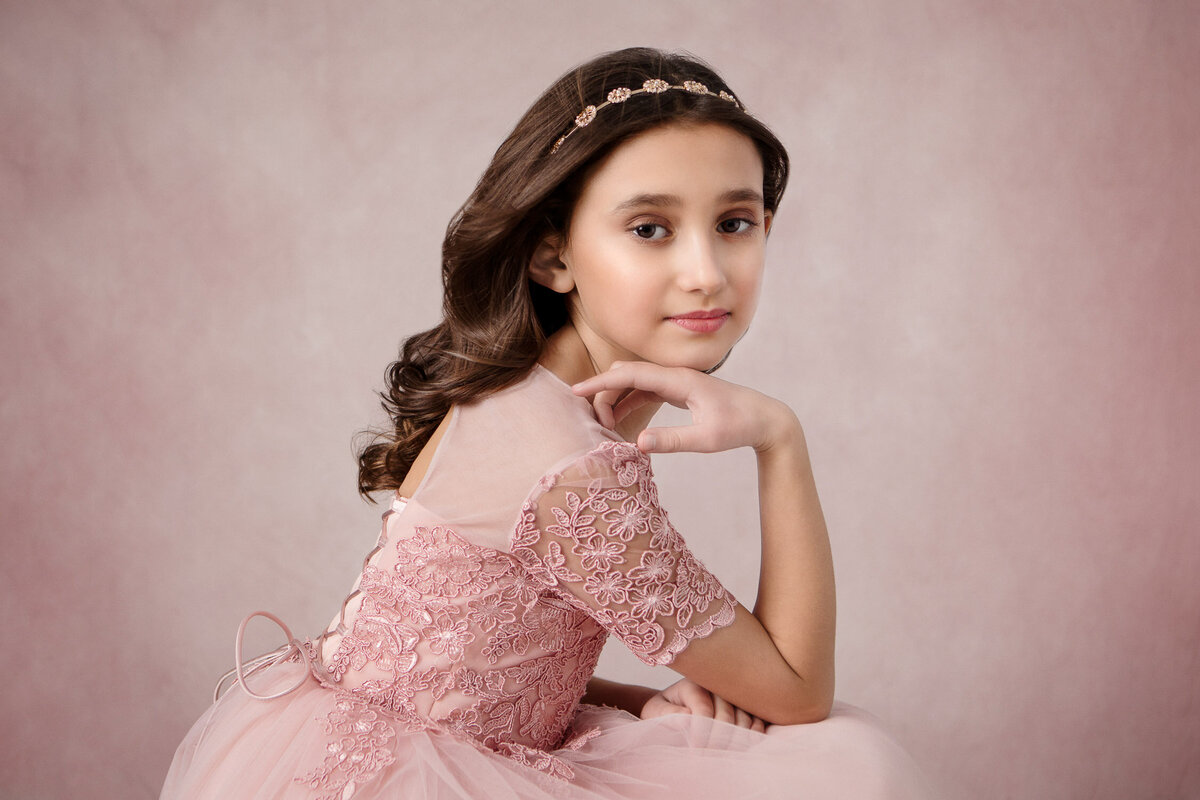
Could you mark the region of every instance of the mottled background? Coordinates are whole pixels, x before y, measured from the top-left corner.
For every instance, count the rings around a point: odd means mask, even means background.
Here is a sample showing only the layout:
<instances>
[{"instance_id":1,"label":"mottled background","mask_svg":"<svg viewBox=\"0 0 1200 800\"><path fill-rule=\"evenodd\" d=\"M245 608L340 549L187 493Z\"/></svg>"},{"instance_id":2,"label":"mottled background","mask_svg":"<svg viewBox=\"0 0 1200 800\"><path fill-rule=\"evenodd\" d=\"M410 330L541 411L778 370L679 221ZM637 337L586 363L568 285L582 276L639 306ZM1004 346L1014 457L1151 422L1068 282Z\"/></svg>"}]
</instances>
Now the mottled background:
<instances>
[{"instance_id":1,"label":"mottled background","mask_svg":"<svg viewBox=\"0 0 1200 800\"><path fill-rule=\"evenodd\" d=\"M804 420L833 536L839 583L839 697L875 712L954 798L1200 798L1200 473L1200 324L1200 6L1183 2L523 2L65 2L0 0L0 307L4 664L0 793L9 798L154 798L178 740L207 704L214 678L231 665L233 631L244 612L271 608L304 634L317 633L332 615L376 536L379 511L356 498L351 435L381 419L373 395L401 337L437 320L439 243L445 225L523 109L560 72L598 52L638 43L690 50L711 61L791 149L796 172L769 245L769 278L760 319L723 374L786 398ZM751 457L738 454L658 458L662 490L677 526L745 602L753 601L757 553ZM607 674L666 685L670 672L647 672L620 651L607 653Z\"/></svg>"}]
</instances>

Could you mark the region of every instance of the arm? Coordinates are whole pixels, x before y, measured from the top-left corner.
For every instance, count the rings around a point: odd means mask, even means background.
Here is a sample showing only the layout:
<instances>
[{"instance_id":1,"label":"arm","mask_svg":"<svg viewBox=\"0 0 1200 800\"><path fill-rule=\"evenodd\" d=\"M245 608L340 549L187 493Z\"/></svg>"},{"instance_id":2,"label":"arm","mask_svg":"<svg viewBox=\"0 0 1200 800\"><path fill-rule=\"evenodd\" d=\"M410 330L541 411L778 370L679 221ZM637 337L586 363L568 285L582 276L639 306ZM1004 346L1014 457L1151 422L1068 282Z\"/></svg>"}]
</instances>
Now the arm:
<instances>
[{"instance_id":1,"label":"arm","mask_svg":"<svg viewBox=\"0 0 1200 800\"><path fill-rule=\"evenodd\" d=\"M647 687L620 683L594 677L589 682L582 702L615 707L645 719L680 713L718 719L729 723L759 731L766 731L764 722L707 691L697 684L685 678L660 691Z\"/></svg>"},{"instance_id":2,"label":"arm","mask_svg":"<svg viewBox=\"0 0 1200 800\"><path fill-rule=\"evenodd\" d=\"M593 396L600 421L610 426L645 403L665 401L692 411L693 425L643 431L637 443L644 452L716 452L750 445L757 453L763 562L754 614L738 605L733 623L693 642L676 657L672 667L707 689L762 718L777 723L811 722L827 717L832 702L835 607L833 574L828 537L813 479L803 432L794 414L784 404L753 391L691 370L666 368L644 363L619 365L576 386L576 393Z\"/></svg>"},{"instance_id":3,"label":"arm","mask_svg":"<svg viewBox=\"0 0 1200 800\"><path fill-rule=\"evenodd\" d=\"M583 702L595 705L610 706L624 710L636 716L641 716L646 703L657 694L658 690L642 686L620 683L600 678L594 677L588 683Z\"/></svg>"},{"instance_id":4,"label":"arm","mask_svg":"<svg viewBox=\"0 0 1200 800\"><path fill-rule=\"evenodd\" d=\"M833 696L836 604L832 558L826 525L815 486L805 438L799 422L788 408L790 422L779 426L780 439L757 453L760 503L761 555L760 577L754 615L803 686L799 688L805 700L805 715L820 720L828 716Z\"/></svg>"}]
</instances>

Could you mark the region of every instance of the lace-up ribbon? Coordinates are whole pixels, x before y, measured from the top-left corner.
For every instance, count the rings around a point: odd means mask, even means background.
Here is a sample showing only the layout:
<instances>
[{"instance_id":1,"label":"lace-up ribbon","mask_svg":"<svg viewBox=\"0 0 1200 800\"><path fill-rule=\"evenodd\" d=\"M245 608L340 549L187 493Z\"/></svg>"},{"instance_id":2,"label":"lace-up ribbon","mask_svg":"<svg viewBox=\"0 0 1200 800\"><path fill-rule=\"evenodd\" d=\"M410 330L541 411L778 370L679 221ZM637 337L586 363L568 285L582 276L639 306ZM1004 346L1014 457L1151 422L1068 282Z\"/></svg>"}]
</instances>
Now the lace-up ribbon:
<instances>
[{"instance_id":1,"label":"lace-up ribbon","mask_svg":"<svg viewBox=\"0 0 1200 800\"><path fill-rule=\"evenodd\" d=\"M221 677L214 691L214 703L220 698L222 686L232 677L234 684L238 685L252 698L263 701L277 699L298 690L307 681L312 670L312 658L303 643L294 637L287 625L278 617L266 611L256 611L245 617L240 623L235 640L235 666ZM295 655L299 655L305 669L299 680L293 685L272 694L258 694L249 687L247 679L254 674L271 666L291 660ZM251 620L259 615L273 622L280 628L288 639L287 643L272 651L247 660L243 660L243 643L246 627Z\"/></svg>"},{"instance_id":2,"label":"lace-up ribbon","mask_svg":"<svg viewBox=\"0 0 1200 800\"><path fill-rule=\"evenodd\" d=\"M220 678L214 690L213 702L217 701L222 693L222 688L230 678L252 698L263 701L277 699L293 692L303 686L309 674L313 672L312 656L304 643L294 637L287 625L278 617L266 611L256 611L245 617L240 623L235 640L235 666ZM298 654L305 667L305 673L295 685L270 695L260 695L251 690L246 681L248 677L271 666L288 661ZM284 633L288 640L286 644L270 652L244 661L242 652L245 630L249 622L259 615L275 623ZM317 643L319 648L330 634L346 634L345 615L347 605L361 593L356 589L343 603L336 625L322 634ZM397 495L393 499L390 510L383 517L403 511L408 502L407 498ZM374 549L369 552L363 562L364 570L373 557L382 547L385 541L386 523L385 527Z\"/></svg>"}]
</instances>

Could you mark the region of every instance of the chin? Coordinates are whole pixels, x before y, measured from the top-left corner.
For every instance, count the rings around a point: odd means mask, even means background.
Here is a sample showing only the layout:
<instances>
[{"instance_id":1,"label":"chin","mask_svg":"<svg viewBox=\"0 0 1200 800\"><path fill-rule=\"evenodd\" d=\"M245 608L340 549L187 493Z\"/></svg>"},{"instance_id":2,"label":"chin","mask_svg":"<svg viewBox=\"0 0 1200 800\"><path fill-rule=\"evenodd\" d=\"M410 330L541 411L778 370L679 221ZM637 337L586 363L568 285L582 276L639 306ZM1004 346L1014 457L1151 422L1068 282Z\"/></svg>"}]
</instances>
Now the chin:
<instances>
[{"instance_id":1,"label":"chin","mask_svg":"<svg viewBox=\"0 0 1200 800\"><path fill-rule=\"evenodd\" d=\"M710 374L714 372L724 365L733 350L729 350L718 356L710 354L689 358L672 359L655 362L667 367L683 367Z\"/></svg>"},{"instance_id":2,"label":"chin","mask_svg":"<svg viewBox=\"0 0 1200 800\"><path fill-rule=\"evenodd\" d=\"M713 374L724 365L732 353L732 349L728 350L716 363L709 367L701 370L707 374Z\"/></svg>"}]
</instances>

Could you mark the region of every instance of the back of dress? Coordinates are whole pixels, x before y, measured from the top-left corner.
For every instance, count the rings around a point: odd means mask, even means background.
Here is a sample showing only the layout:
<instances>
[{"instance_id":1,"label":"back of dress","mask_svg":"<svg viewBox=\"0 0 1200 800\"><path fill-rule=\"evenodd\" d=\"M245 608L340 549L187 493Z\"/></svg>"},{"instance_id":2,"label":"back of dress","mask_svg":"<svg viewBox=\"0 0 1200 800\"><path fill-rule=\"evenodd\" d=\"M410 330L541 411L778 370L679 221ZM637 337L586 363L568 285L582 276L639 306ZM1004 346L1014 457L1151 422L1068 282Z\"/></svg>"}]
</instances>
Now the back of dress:
<instances>
[{"instance_id":1,"label":"back of dress","mask_svg":"<svg viewBox=\"0 0 1200 800\"><path fill-rule=\"evenodd\" d=\"M540 364L523 381L469 406L456 409L423 481L408 502L403 525L445 525L472 543L507 552L521 506L538 481L606 441L622 441L615 433L602 427L592 415L589 402L573 394L569 386Z\"/></svg>"},{"instance_id":2,"label":"back of dress","mask_svg":"<svg viewBox=\"0 0 1200 800\"><path fill-rule=\"evenodd\" d=\"M545 749L559 745L607 635L587 613L561 600L509 553L526 498L548 477L603 443L621 440L596 422L587 403L540 365L524 381L471 405L456 408L421 484L408 501L396 504L386 516L379 546L366 563L355 593L345 606L338 632L327 637L320 653L332 684L396 712L417 728L433 722L501 751L525 747Z\"/></svg>"}]
</instances>

